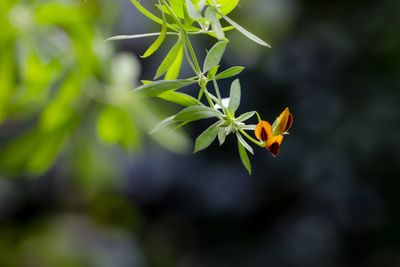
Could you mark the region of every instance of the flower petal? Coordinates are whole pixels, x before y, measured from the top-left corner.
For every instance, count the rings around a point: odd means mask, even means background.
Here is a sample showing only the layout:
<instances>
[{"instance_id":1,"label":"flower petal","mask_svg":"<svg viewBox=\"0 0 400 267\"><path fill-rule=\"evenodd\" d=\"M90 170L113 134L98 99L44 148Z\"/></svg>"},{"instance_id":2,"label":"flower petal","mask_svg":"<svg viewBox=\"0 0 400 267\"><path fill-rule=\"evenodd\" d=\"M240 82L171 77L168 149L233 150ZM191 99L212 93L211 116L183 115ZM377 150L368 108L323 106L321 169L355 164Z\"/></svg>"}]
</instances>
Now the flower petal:
<instances>
[{"instance_id":1,"label":"flower petal","mask_svg":"<svg viewBox=\"0 0 400 267\"><path fill-rule=\"evenodd\" d=\"M286 108L279 116L275 121L272 127L273 129L273 135L280 135L284 133L289 130L293 122L293 117L289 110L289 108Z\"/></svg>"},{"instance_id":2,"label":"flower petal","mask_svg":"<svg viewBox=\"0 0 400 267\"><path fill-rule=\"evenodd\" d=\"M280 148L280 146L283 140L283 135L277 135L279 136L274 136L268 139L266 143L266 148L272 153L274 157L278 155Z\"/></svg>"},{"instance_id":3,"label":"flower petal","mask_svg":"<svg viewBox=\"0 0 400 267\"><path fill-rule=\"evenodd\" d=\"M261 141L266 142L271 136L272 138L272 128L271 124L266 121L261 121L256 125L255 132L255 136Z\"/></svg>"}]
</instances>

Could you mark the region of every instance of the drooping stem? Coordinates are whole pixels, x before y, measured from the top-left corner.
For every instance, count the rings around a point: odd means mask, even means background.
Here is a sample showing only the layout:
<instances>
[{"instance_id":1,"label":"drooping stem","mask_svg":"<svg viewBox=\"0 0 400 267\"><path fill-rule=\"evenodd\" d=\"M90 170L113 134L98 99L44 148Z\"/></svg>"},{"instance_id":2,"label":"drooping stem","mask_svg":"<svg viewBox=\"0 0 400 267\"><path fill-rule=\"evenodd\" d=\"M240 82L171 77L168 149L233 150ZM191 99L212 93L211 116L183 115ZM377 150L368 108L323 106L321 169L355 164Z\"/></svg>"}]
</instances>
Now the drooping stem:
<instances>
[{"instance_id":1,"label":"drooping stem","mask_svg":"<svg viewBox=\"0 0 400 267\"><path fill-rule=\"evenodd\" d=\"M261 142L255 139L245 132L244 130L240 129L239 128L239 132L245 136L248 140L257 145L263 148L265 148L265 143L263 142Z\"/></svg>"}]
</instances>

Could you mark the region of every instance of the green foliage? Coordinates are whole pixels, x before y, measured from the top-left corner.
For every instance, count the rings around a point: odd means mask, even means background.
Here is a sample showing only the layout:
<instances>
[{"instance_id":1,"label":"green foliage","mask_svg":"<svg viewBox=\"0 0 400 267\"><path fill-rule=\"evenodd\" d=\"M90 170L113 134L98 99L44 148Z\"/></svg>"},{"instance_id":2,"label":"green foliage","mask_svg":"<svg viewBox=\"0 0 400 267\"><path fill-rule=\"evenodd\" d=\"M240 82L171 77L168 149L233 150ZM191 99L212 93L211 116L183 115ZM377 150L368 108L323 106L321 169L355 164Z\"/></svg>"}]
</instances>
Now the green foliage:
<instances>
[{"instance_id":1,"label":"green foliage","mask_svg":"<svg viewBox=\"0 0 400 267\"><path fill-rule=\"evenodd\" d=\"M82 160L75 169L87 173L100 173L95 177L104 175L106 171L96 171L101 169L81 155L94 155L107 161L107 152L103 149L104 157L97 153L100 142L107 146L117 144L130 151L139 149L142 133L150 131L164 116L151 101L132 93L132 82L138 83L140 68L136 58L131 55L123 53L114 53L111 44L104 41L104 34L111 25L109 19L115 11L115 4L105 2L100 4L95 0L86 2L74 1L27 0L29 1L3 1L0 5L0 21L2 28L0 40L0 123L1 128L0 137L8 141L0 145L0 174L8 175L25 173L36 176L43 174L57 161L61 161L69 155ZM152 137L162 145L177 152L186 151L189 144L187 137L180 131L162 132ZM162 29L158 39L145 54L146 58L159 49L166 35L168 26L161 19ZM196 99L172 92L163 96L187 106L197 103ZM178 84L159 86L151 85L154 94L176 89L197 82L184 80L182 84ZM175 76L181 65L173 65L176 73L170 72L170 77ZM91 145L83 146L88 140L94 140ZM91 175L79 175L79 177L88 177Z\"/></svg>"},{"instance_id":2,"label":"green foliage","mask_svg":"<svg viewBox=\"0 0 400 267\"><path fill-rule=\"evenodd\" d=\"M224 142L227 136L233 133L237 137L240 157L247 170L251 174L251 165L246 150L253 154L253 150L243 137L261 147L265 146L264 142L259 142L246 133L245 130L254 130L255 125L246 125L245 122L254 116L256 112L247 112L236 118L235 114L240 105L241 97L241 87L238 79L234 80L231 86L229 98L222 98L217 80L226 79L233 77L241 73L245 67L236 66L218 73L219 66L229 42L224 33L235 28L255 43L269 47L266 43L226 16L238 5L239 0L209 0L205 1L193 0L161 0L155 5L161 13L159 17L147 10L137 0L130 0L141 13L157 23L162 25L162 29L155 41L146 52L145 57L153 54L161 45L167 35L174 35L179 37L156 71L155 80L166 74L164 80L148 81L133 91L145 97L156 97L186 107L176 114L168 117L159 123L152 132L154 134L165 128L169 129L173 127L179 128L193 121L214 118L218 120L207 129L195 140L195 153L209 147L217 137L221 146ZM210 35L218 40L206 54L202 68L191 43L190 36L200 34ZM185 79L178 79L183 58L185 58L196 76ZM193 86L196 82L199 86L197 100L187 94L175 91L186 86ZM127 36L115 36L108 40L134 39L148 37L156 34L139 34ZM221 18L233 26L227 27L222 27ZM211 81L213 85L215 94L210 93L208 85Z\"/></svg>"},{"instance_id":3,"label":"green foliage","mask_svg":"<svg viewBox=\"0 0 400 267\"><path fill-rule=\"evenodd\" d=\"M203 73L207 72L218 65L220 62L224 54L227 43L228 42L222 41L217 43L210 49L210 50L207 54L206 58L205 59L203 69Z\"/></svg>"},{"instance_id":4,"label":"green foliage","mask_svg":"<svg viewBox=\"0 0 400 267\"><path fill-rule=\"evenodd\" d=\"M264 142L258 142L244 131L255 129L255 125L246 125L246 121L253 117L256 112L248 112L236 117L241 99L241 87L238 78L232 82L229 97L222 97L217 80L232 78L241 73L245 67L235 66L219 73L219 66L229 41L226 36L228 31L236 29L258 45L270 46L265 42L226 16L238 5L239 0L160 0L155 3L159 15L149 11L137 0L130 1L145 16L161 26L160 32L112 37L107 40L135 39L155 37L154 41L144 53L142 58L152 57L165 43L170 36L177 39L157 68L153 81L142 81L142 85L132 86L132 80L137 84L140 69L135 57L127 54L114 54L110 42L105 42L100 30L107 24L103 15L111 10L112 4L104 5L102 10L95 11L86 7L96 1L78 4L71 0L59 2L30 0L34 6L11 1L0 5L0 19L4 29L0 39L0 123L12 120L38 122L29 124L29 130L15 133L16 137L3 149L0 158L0 169L10 173L23 172L39 175L48 170L64 151L67 143L72 147L93 136L80 136L82 127L91 127L97 140L106 145L119 145L130 151L138 149L143 131L152 133L151 137L164 146L177 152L183 152L189 143L188 138L178 129L191 122L206 119L217 120L196 139L195 152L206 149L217 137L221 146L228 135L234 134L238 141L240 158L250 174L251 168L246 152L254 152L245 139L264 148ZM209 49L203 61L199 59L191 41L191 35L207 35L216 39L216 43ZM179 112L162 120L163 115L153 103L151 98L157 98L184 107ZM179 77L184 58L193 71L193 77L185 78ZM197 97L178 91L187 86ZM56 43L61 35L65 40L62 44ZM16 52L19 56L16 62L13 56ZM224 27L226 21L230 26Z\"/></svg>"},{"instance_id":5,"label":"green foliage","mask_svg":"<svg viewBox=\"0 0 400 267\"><path fill-rule=\"evenodd\" d=\"M209 146L211 145L211 144L216 138L220 129L221 124L223 124L223 121L218 121L218 122L212 125L207 129L196 139L195 146L195 153L205 149Z\"/></svg>"}]
</instances>

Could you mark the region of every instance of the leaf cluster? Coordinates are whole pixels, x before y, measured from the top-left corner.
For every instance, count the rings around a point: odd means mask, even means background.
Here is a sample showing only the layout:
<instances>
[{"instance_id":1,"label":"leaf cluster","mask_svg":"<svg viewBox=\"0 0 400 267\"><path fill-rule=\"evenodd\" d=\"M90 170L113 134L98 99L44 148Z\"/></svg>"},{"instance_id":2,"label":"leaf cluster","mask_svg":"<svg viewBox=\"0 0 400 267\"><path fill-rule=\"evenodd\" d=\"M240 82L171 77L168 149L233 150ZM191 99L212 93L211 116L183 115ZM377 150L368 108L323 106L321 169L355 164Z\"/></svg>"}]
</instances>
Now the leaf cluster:
<instances>
[{"instance_id":1,"label":"leaf cluster","mask_svg":"<svg viewBox=\"0 0 400 267\"><path fill-rule=\"evenodd\" d=\"M150 57L161 47L168 36L175 36L176 40L155 72L154 81L144 81L143 85L134 89L132 93L144 98L155 97L183 106L183 109L176 114L166 118L157 125L151 132L153 134L164 128L175 130L191 122L206 119L214 120L210 126L196 138L194 151L198 152L205 149L218 138L220 145L224 143L227 136L233 134L237 139L238 149L241 160L246 169L251 173L251 166L248 153L254 153L252 148L248 141L264 148L263 143L256 140L245 132L249 130L253 132L255 125L245 123L257 113L253 110L240 115L236 114L241 101L241 85L238 78L231 83L229 96L223 98L221 92L227 91L219 88L218 80L233 78L245 69L241 66L236 66L220 71L220 64L229 41L226 32L236 29L253 42L266 47L270 47L267 43L247 30L227 16L238 4L240 0L160 0L154 3L160 14L158 16L147 9L137 0L131 0L132 4L144 15L156 23L160 24L161 28L159 32L124 36L115 36L108 40L114 40L133 39L157 36L155 40L142 56L142 58ZM208 50L202 67L190 40L191 35L207 35L216 39L215 44ZM194 76L186 78L179 78L181 65L184 58L193 71ZM197 90L191 94L181 93L180 89L188 86L192 87L196 86Z\"/></svg>"}]
</instances>

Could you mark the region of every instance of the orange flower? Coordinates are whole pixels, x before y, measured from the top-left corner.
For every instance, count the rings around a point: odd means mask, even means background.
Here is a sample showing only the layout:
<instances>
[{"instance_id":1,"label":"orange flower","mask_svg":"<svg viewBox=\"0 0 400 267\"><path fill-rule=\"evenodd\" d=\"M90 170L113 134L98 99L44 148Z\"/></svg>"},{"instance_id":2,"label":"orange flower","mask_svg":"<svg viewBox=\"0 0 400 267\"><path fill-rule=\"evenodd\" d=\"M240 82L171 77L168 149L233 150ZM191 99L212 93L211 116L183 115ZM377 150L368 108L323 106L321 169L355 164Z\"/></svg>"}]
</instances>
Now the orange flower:
<instances>
[{"instance_id":1,"label":"orange flower","mask_svg":"<svg viewBox=\"0 0 400 267\"><path fill-rule=\"evenodd\" d=\"M279 152L281 143L282 143L284 136L291 127L293 121L293 117L287 107L279 116L275 121L272 126L269 122L265 121L260 121L257 125L255 129L255 134L257 138L261 141L265 143L265 147L276 157Z\"/></svg>"}]
</instances>

